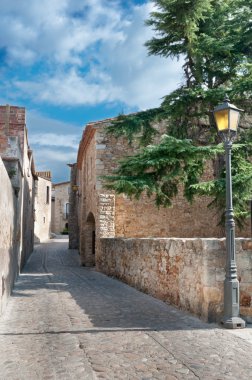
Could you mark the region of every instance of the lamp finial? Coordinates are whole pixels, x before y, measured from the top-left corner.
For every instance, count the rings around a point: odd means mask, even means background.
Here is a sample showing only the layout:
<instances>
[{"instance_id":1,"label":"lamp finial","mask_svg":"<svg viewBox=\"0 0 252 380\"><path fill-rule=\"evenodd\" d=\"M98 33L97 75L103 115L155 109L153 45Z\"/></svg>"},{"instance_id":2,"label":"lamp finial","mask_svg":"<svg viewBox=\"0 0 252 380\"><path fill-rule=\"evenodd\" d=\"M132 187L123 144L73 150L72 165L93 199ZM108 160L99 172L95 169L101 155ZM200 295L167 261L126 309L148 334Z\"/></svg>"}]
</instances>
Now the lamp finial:
<instances>
[{"instance_id":1,"label":"lamp finial","mask_svg":"<svg viewBox=\"0 0 252 380\"><path fill-rule=\"evenodd\" d=\"M228 94L226 93L225 95L224 102L230 103L230 100Z\"/></svg>"}]
</instances>

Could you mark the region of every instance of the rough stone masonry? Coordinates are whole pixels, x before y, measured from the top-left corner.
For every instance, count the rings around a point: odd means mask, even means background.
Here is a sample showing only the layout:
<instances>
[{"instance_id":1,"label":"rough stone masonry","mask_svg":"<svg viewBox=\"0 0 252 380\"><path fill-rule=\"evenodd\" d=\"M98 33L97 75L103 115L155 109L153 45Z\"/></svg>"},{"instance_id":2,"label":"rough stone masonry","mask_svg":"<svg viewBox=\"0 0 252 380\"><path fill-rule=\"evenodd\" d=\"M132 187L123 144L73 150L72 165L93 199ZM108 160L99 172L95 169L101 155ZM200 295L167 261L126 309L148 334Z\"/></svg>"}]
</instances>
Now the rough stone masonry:
<instances>
[{"instance_id":1,"label":"rough stone masonry","mask_svg":"<svg viewBox=\"0 0 252 380\"><path fill-rule=\"evenodd\" d=\"M196 315L209 322L219 321L223 312L223 286L225 275L225 239L211 239L197 238L193 239L165 238L144 238L140 239L104 238L100 241L101 246L96 259L98 270L111 276L115 276L127 283L168 303L173 304ZM240 313L248 321L252 322L252 304L251 300L252 290L252 243L250 239L236 239L237 262L240 285Z\"/></svg>"}]
</instances>

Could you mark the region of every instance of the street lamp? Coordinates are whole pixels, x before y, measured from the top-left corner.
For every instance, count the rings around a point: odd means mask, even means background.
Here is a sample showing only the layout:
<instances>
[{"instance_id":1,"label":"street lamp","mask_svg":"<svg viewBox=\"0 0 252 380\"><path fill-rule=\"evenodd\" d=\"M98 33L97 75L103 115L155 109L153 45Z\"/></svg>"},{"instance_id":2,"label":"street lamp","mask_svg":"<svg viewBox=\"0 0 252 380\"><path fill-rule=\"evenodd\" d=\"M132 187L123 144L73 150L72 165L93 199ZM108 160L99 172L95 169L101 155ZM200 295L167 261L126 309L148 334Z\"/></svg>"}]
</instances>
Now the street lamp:
<instances>
[{"instance_id":1,"label":"street lamp","mask_svg":"<svg viewBox=\"0 0 252 380\"><path fill-rule=\"evenodd\" d=\"M227 96L225 97L224 103L218 106L213 110L214 116L218 131L224 143L226 162L226 211L225 215L226 237L226 275L224 285L224 316L222 322L224 327L232 329L245 327L245 321L239 317L239 283L237 277L237 269L235 255L235 226L232 199L232 188L231 165L231 156L232 142L236 136L241 110L231 104Z\"/></svg>"}]
</instances>

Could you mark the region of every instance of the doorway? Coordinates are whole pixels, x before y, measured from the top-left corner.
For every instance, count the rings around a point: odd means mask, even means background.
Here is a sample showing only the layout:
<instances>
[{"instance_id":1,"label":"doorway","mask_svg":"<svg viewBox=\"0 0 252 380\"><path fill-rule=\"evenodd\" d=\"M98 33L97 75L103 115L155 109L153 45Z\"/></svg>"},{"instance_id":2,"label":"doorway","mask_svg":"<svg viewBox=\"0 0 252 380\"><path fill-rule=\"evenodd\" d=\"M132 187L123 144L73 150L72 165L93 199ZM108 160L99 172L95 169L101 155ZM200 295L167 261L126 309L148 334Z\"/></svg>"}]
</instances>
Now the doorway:
<instances>
[{"instance_id":1,"label":"doorway","mask_svg":"<svg viewBox=\"0 0 252 380\"><path fill-rule=\"evenodd\" d=\"M95 223L95 219L93 213L90 212L87 218L85 230L85 265L88 266L95 266L95 258L96 240Z\"/></svg>"}]
</instances>

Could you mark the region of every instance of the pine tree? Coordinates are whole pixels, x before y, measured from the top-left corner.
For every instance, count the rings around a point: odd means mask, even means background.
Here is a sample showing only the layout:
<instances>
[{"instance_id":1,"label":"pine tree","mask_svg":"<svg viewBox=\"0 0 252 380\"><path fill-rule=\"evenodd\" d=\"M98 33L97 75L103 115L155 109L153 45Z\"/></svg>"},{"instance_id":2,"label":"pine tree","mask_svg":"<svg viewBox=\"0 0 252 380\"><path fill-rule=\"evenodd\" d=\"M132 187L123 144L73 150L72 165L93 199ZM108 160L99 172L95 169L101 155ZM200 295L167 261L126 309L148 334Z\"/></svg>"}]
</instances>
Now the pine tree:
<instances>
[{"instance_id":1,"label":"pine tree","mask_svg":"<svg viewBox=\"0 0 252 380\"><path fill-rule=\"evenodd\" d=\"M146 45L150 54L184 60L184 82L182 86L166 96L159 108L121 117L108 128L108 133L127 137L130 143L137 137L139 144L144 148L134 157L126 158L113 176L107 178L107 186L118 192L139 198L144 191L149 195L155 194L156 205L171 206L172 198L177 194L179 184L184 183L184 195L191 202L195 195L210 195L214 198L210 205L224 210L225 204L225 169L220 170L220 177L206 183L200 182L206 160L215 157L223 152L218 140L211 112L215 105L223 101L226 92L235 104L246 111L241 123L241 130L233 150L233 189L235 217L240 228L248 214L248 201L251 197L252 181L251 149L252 135L250 128L251 121L245 117L252 113L251 107L252 89L252 0L155 0L155 8L146 24L153 28L156 34ZM156 145L157 131L153 126L153 121L166 119L167 133Z\"/></svg>"}]
</instances>

